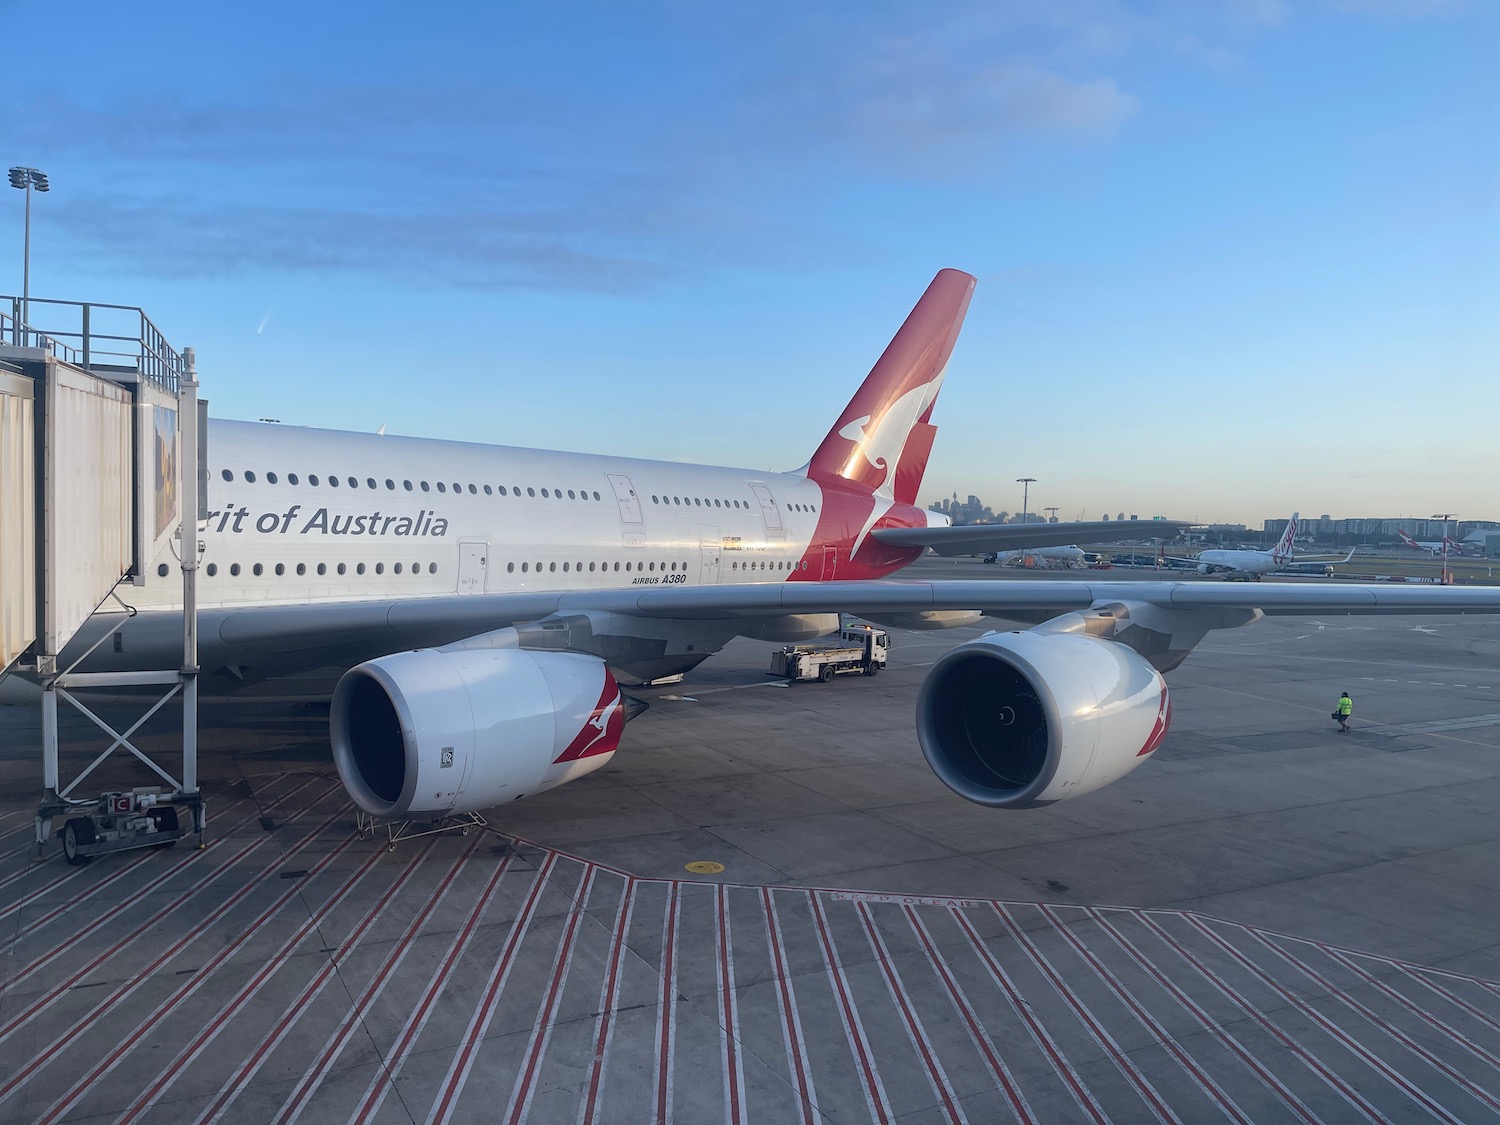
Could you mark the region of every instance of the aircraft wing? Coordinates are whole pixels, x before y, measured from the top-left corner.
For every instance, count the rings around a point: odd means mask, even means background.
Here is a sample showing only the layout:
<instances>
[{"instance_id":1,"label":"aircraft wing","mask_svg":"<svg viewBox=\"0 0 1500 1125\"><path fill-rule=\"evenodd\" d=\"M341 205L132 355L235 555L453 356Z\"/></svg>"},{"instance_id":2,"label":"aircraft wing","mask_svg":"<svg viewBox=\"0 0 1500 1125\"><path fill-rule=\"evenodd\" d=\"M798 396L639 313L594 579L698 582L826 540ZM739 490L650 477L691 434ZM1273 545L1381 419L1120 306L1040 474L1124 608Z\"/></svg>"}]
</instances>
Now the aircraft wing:
<instances>
[{"instance_id":1,"label":"aircraft wing","mask_svg":"<svg viewBox=\"0 0 1500 1125\"><path fill-rule=\"evenodd\" d=\"M1191 522L1175 520L1131 521L1090 521L1059 523L989 524L952 527L900 528L877 529L871 533L880 542L899 547L925 546L944 556L963 555L1045 547L1116 541L1125 538L1174 537L1182 529L1194 526Z\"/></svg>"},{"instance_id":2,"label":"aircraft wing","mask_svg":"<svg viewBox=\"0 0 1500 1125\"><path fill-rule=\"evenodd\" d=\"M390 653L451 643L512 625L575 614L613 614L628 618L726 623L725 641L758 618L838 612L860 615L976 610L992 617L1035 620L1112 603L1147 605L1170 610L1257 610L1274 615L1407 614L1500 614L1500 587L1466 587L1260 583L1242 586L1206 582L1026 580L875 581L662 587L636 589L384 599L326 605L252 606L201 611L200 642L206 669L227 657L247 661L249 678L260 678L256 664L268 675L327 664L351 665ZM170 615L161 616L161 627L173 633Z\"/></svg>"}]
</instances>

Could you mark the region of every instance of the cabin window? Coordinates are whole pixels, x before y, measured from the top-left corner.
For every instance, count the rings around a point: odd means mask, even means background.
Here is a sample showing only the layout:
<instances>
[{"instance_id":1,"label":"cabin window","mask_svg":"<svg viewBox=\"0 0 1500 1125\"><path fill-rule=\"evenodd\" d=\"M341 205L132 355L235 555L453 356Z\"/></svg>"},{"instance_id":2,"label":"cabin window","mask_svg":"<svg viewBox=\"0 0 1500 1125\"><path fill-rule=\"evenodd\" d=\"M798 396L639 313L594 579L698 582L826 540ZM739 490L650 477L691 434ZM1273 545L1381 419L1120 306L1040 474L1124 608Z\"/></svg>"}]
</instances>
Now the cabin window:
<instances>
[{"instance_id":1,"label":"cabin window","mask_svg":"<svg viewBox=\"0 0 1500 1125\"><path fill-rule=\"evenodd\" d=\"M438 491L441 493L446 493L446 483L439 481L436 486Z\"/></svg>"},{"instance_id":2,"label":"cabin window","mask_svg":"<svg viewBox=\"0 0 1500 1125\"><path fill-rule=\"evenodd\" d=\"M345 479L347 479L348 486L352 489L357 489L359 486L359 480L351 476Z\"/></svg>"},{"instance_id":3,"label":"cabin window","mask_svg":"<svg viewBox=\"0 0 1500 1125\"><path fill-rule=\"evenodd\" d=\"M278 483L277 473L268 471L265 475L267 482L274 485Z\"/></svg>"},{"instance_id":4,"label":"cabin window","mask_svg":"<svg viewBox=\"0 0 1500 1125\"><path fill-rule=\"evenodd\" d=\"M549 490L544 487L540 489L542 498L549 498Z\"/></svg>"},{"instance_id":5,"label":"cabin window","mask_svg":"<svg viewBox=\"0 0 1500 1125\"><path fill-rule=\"evenodd\" d=\"M535 489L532 487L527 487L526 492L529 497L535 497L536 495Z\"/></svg>"},{"instance_id":6,"label":"cabin window","mask_svg":"<svg viewBox=\"0 0 1500 1125\"><path fill-rule=\"evenodd\" d=\"M477 489L474 484L470 483L467 487L470 494L477 494ZM486 491L488 492L488 487L486 487Z\"/></svg>"},{"instance_id":7,"label":"cabin window","mask_svg":"<svg viewBox=\"0 0 1500 1125\"><path fill-rule=\"evenodd\" d=\"M420 482L420 487L421 491L425 492L429 492L430 488L429 483L424 480Z\"/></svg>"},{"instance_id":8,"label":"cabin window","mask_svg":"<svg viewBox=\"0 0 1500 1125\"><path fill-rule=\"evenodd\" d=\"M555 572L557 568L557 563L553 562L548 565L549 572Z\"/></svg>"},{"instance_id":9,"label":"cabin window","mask_svg":"<svg viewBox=\"0 0 1500 1125\"><path fill-rule=\"evenodd\" d=\"M342 563L337 564L337 572L340 576L346 574L347 570L346 564L341 562Z\"/></svg>"},{"instance_id":10,"label":"cabin window","mask_svg":"<svg viewBox=\"0 0 1500 1125\"><path fill-rule=\"evenodd\" d=\"M438 568L436 562L432 563L429 563L428 569L430 574L436 574Z\"/></svg>"},{"instance_id":11,"label":"cabin window","mask_svg":"<svg viewBox=\"0 0 1500 1125\"><path fill-rule=\"evenodd\" d=\"M373 478L366 478L366 485L369 489L373 490L377 488L377 481Z\"/></svg>"},{"instance_id":12,"label":"cabin window","mask_svg":"<svg viewBox=\"0 0 1500 1125\"><path fill-rule=\"evenodd\" d=\"M339 486L339 478L331 475L328 478L328 485L335 488Z\"/></svg>"},{"instance_id":13,"label":"cabin window","mask_svg":"<svg viewBox=\"0 0 1500 1125\"><path fill-rule=\"evenodd\" d=\"M507 488L504 486L497 486L497 491L500 496L507 496Z\"/></svg>"},{"instance_id":14,"label":"cabin window","mask_svg":"<svg viewBox=\"0 0 1500 1125\"><path fill-rule=\"evenodd\" d=\"M157 572L160 577L165 577L168 575L169 571L167 564L159 564Z\"/></svg>"},{"instance_id":15,"label":"cabin window","mask_svg":"<svg viewBox=\"0 0 1500 1125\"><path fill-rule=\"evenodd\" d=\"M318 486L319 482L318 476L314 474L310 474L308 478L309 484L314 487Z\"/></svg>"},{"instance_id":16,"label":"cabin window","mask_svg":"<svg viewBox=\"0 0 1500 1125\"><path fill-rule=\"evenodd\" d=\"M321 576L326 575L326 564L320 562L317 566L317 573Z\"/></svg>"},{"instance_id":17,"label":"cabin window","mask_svg":"<svg viewBox=\"0 0 1500 1125\"><path fill-rule=\"evenodd\" d=\"M524 561L521 565L521 569L522 573L527 573L529 568L529 564Z\"/></svg>"},{"instance_id":18,"label":"cabin window","mask_svg":"<svg viewBox=\"0 0 1500 1125\"><path fill-rule=\"evenodd\" d=\"M393 573L397 575L401 574L403 570L403 563L398 562L393 565Z\"/></svg>"},{"instance_id":19,"label":"cabin window","mask_svg":"<svg viewBox=\"0 0 1500 1125\"><path fill-rule=\"evenodd\" d=\"M395 490L395 485L393 480L388 477L385 481L385 487L389 490Z\"/></svg>"},{"instance_id":20,"label":"cabin window","mask_svg":"<svg viewBox=\"0 0 1500 1125\"><path fill-rule=\"evenodd\" d=\"M284 564L278 563L275 567L275 572L277 576L284 576L285 572L285 568Z\"/></svg>"},{"instance_id":21,"label":"cabin window","mask_svg":"<svg viewBox=\"0 0 1500 1125\"><path fill-rule=\"evenodd\" d=\"M378 575L382 575L384 572L384 563L376 563L375 566L375 573Z\"/></svg>"},{"instance_id":22,"label":"cabin window","mask_svg":"<svg viewBox=\"0 0 1500 1125\"><path fill-rule=\"evenodd\" d=\"M366 570L366 564L362 563L357 564L356 570L357 574L361 575L365 574Z\"/></svg>"},{"instance_id":23,"label":"cabin window","mask_svg":"<svg viewBox=\"0 0 1500 1125\"><path fill-rule=\"evenodd\" d=\"M484 494L488 496L488 495L492 495L492 488L489 484L485 484L483 487Z\"/></svg>"},{"instance_id":24,"label":"cabin window","mask_svg":"<svg viewBox=\"0 0 1500 1125\"><path fill-rule=\"evenodd\" d=\"M589 566L589 572L592 573L595 571L595 563L590 561Z\"/></svg>"},{"instance_id":25,"label":"cabin window","mask_svg":"<svg viewBox=\"0 0 1500 1125\"><path fill-rule=\"evenodd\" d=\"M458 483L454 482L452 486L452 491L455 493L462 493L462 486Z\"/></svg>"},{"instance_id":26,"label":"cabin window","mask_svg":"<svg viewBox=\"0 0 1500 1125\"><path fill-rule=\"evenodd\" d=\"M221 471L222 479L228 482L232 482L234 478L233 472L227 469Z\"/></svg>"},{"instance_id":27,"label":"cabin window","mask_svg":"<svg viewBox=\"0 0 1500 1125\"><path fill-rule=\"evenodd\" d=\"M257 563L252 566L253 574L258 577L263 575L263 564Z\"/></svg>"},{"instance_id":28,"label":"cabin window","mask_svg":"<svg viewBox=\"0 0 1500 1125\"><path fill-rule=\"evenodd\" d=\"M287 478L290 485L298 485L299 481L298 475L294 473L289 473Z\"/></svg>"},{"instance_id":29,"label":"cabin window","mask_svg":"<svg viewBox=\"0 0 1500 1125\"><path fill-rule=\"evenodd\" d=\"M296 572L298 576L303 576L306 572L306 565L300 562L296 567Z\"/></svg>"},{"instance_id":30,"label":"cabin window","mask_svg":"<svg viewBox=\"0 0 1500 1125\"><path fill-rule=\"evenodd\" d=\"M507 573L514 573L515 569L515 564L511 562L507 564Z\"/></svg>"},{"instance_id":31,"label":"cabin window","mask_svg":"<svg viewBox=\"0 0 1500 1125\"><path fill-rule=\"evenodd\" d=\"M570 567L568 562L564 562L562 568L563 572L567 573Z\"/></svg>"},{"instance_id":32,"label":"cabin window","mask_svg":"<svg viewBox=\"0 0 1500 1125\"><path fill-rule=\"evenodd\" d=\"M217 565L213 563L209 563L206 568L208 576L211 577L216 576L217 572Z\"/></svg>"},{"instance_id":33,"label":"cabin window","mask_svg":"<svg viewBox=\"0 0 1500 1125\"><path fill-rule=\"evenodd\" d=\"M230 572L232 576L238 576L241 572L240 564L236 563L231 564Z\"/></svg>"}]
</instances>

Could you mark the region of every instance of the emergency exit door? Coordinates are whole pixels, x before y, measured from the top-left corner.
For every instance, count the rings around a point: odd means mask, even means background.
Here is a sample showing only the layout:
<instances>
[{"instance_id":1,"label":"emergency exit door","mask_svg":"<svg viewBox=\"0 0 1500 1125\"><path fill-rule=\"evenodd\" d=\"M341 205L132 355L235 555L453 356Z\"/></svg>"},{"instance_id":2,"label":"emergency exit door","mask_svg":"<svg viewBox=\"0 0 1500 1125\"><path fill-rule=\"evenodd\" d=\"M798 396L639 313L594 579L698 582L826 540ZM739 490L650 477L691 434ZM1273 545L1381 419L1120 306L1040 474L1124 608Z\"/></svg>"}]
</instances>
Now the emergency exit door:
<instances>
[{"instance_id":1,"label":"emergency exit door","mask_svg":"<svg viewBox=\"0 0 1500 1125\"><path fill-rule=\"evenodd\" d=\"M488 543L483 541L462 541L459 545L459 560L457 593L461 595L483 593L486 585Z\"/></svg>"}]
</instances>

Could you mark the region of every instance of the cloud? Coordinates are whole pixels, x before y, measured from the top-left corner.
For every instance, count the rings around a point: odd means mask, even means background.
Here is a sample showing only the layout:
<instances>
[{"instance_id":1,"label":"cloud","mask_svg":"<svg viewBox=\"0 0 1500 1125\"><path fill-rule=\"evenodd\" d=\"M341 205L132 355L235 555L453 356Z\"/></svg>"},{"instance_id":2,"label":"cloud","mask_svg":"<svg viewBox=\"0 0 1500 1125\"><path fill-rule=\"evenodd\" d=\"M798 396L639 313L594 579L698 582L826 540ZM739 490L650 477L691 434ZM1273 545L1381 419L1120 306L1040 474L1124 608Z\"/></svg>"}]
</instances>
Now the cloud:
<instances>
[{"instance_id":1,"label":"cloud","mask_svg":"<svg viewBox=\"0 0 1500 1125\"><path fill-rule=\"evenodd\" d=\"M584 249L556 233L569 225L560 215L502 217L492 214L397 214L309 207L217 206L186 196L122 202L110 197L83 195L51 208L48 217L90 255L123 269L186 280L252 271L316 273L355 272L390 274L408 282L488 289L520 286L612 292L631 290L663 280L669 268L647 257Z\"/></svg>"},{"instance_id":2,"label":"cloud","mask_svg":"<svg viewBox=\"0 0 1500 1125\"><path fill-rule=\"evenodd\" d=\"M1454 14L1467 7L1466 0L1323 0L1329 8L1348 14L1421 18Z\"/></svg>"}]
</instances>

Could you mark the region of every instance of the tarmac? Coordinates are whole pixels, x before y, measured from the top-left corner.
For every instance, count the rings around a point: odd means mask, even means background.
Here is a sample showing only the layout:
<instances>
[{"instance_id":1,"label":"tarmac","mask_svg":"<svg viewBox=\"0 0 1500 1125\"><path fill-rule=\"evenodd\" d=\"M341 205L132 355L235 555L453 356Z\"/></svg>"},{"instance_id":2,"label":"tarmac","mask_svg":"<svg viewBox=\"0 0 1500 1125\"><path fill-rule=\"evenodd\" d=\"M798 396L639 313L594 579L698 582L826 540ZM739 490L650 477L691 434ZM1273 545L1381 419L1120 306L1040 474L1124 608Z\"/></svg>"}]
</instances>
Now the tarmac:
<instances>
[{"instance_id":1,"label":"tarmac","mask_svg":"<svg viewBox=\"0 0 1500 1125\"><path fill-rule=\"evenodd\" d=\"M199 771L211 805L208 844L122 853L70 868L54 842L36 862L31 816L39 790L38 715L24 708L0 709L0 1122L779 1122L1494 1121L1500 1109L1500 618L1276 618L1213 635L1173 674L1173 729L1153 759L1110 789L1044 810L1004 814L962 802L932 777L915 743L912 705L928 666L982 629L893 633L892 665L883 675L787 686L765 675L774 644L738 640L675 687L656 689L609 766L574 785L488 813L488 829L401 842L359 836L326 747L326 707L286 684L203 706ZM65 763L77 771L105 746L75 717L64 717ZM914 573L1026 580L974 563L927 560ZM1328 712L1342 689L1356 700L1352 734L1339 736ZM170 761L170 724L153 719L140 743ZM114 701L105 716L128 725L131 707ZM101 785L123 783L128 773L112 762Z\"/></svg>"}]
</instances>

